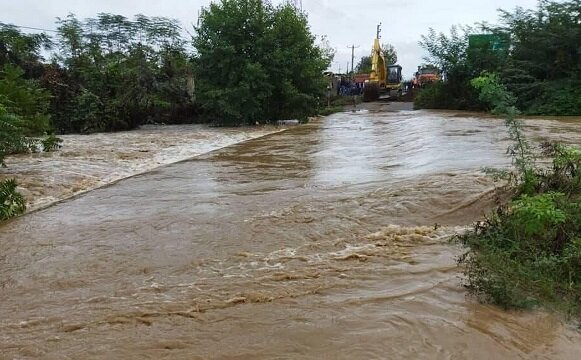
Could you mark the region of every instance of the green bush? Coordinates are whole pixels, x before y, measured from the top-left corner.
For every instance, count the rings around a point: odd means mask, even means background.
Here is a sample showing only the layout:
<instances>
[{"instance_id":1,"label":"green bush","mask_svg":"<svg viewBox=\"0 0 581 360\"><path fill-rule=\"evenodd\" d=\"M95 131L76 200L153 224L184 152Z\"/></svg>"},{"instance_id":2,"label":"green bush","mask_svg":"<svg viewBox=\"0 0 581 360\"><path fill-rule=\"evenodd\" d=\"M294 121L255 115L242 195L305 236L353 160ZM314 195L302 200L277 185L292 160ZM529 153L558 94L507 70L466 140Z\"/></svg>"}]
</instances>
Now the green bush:
<instances>
[{"instance_id":1,"label":"green bush","mask_svg":"<svg viewBox=\"0 0 581 360\"><path fill-rule=\"evenodd\" d=\"M53 135L49 135L49 136L41 140L42 148L44 152L50 152L58 150L61 147L61 143L64 141L62 139L57 137Z\"/></svg>"},{"instance_id":2,"label":"green bush","mask_svg":"<svg viewBox=\"0 0 581 360\"><path fill-rule=\"evenodd\" d=\"M0 181L0 221L6 220L10 218L24 213L26 209L25 201L22 195L16 191L17 185L15 179L7 179L9 180Z\"/></svg>"},{"instance_id":3,"label":"green bush","mask_svg":"<svg viewBox=\"0 0 581 360\"><path fill-rule=\"evenodd\" d=\"M319 112L319 115L326 116L343 111L344 107L341 105L332 105L334 106L322 108Z\"/></svg>"},{"instance_id":4,"label":"green bush","mask_svg":"<svg viewBox=\"0 0 581 360\"><path fill-rule=\"evenodd\" d=\"M478 97L473 88L467 83L453 84L441 82L433 82L426 85L419 90L414 100L414 107L417 109L441 109L464 110L483 110L484 106L478 99Z\"/></svg>"},{"instance_id":5,"label":"green bush","mask_svg":"<svg viewBox=\"0 0 581 360\"><path fill-rule=\"evenodd\" d=\"M513 199L505 205L499 207L483 221L477 223L472 231L460 236L461 242L470 248L458 261L464 268L466 287L482 301L488 301L506 308L518 308L540 306L561 312L573 318L581 318L581 150L556 144L545 144L543 156L553 157L552 167L547 169L537 166L535 160L538 155L532 152L523 134L521 123L515 119L517 112L514 106L515 99L493 74L474 79L473 84L481 91L481 100L490 104L495 112L507 115L507 124L510 136L514 143L509 150L513 157L514 168L513 172L497 172L509 182L510 191L514 194Z\"/></svg>"},{"instance_id":6,"label":"green bush","mask_svg":"<svg viewBox=\"0 0 581 360\"><path fill-rule=\"evenodd\" d=\"M545 83L541 87L541 94L534 99L524 111L527 115L542 115L565 116L581 116L581 81L554 81Z\"/></svg>"}]
</instances>

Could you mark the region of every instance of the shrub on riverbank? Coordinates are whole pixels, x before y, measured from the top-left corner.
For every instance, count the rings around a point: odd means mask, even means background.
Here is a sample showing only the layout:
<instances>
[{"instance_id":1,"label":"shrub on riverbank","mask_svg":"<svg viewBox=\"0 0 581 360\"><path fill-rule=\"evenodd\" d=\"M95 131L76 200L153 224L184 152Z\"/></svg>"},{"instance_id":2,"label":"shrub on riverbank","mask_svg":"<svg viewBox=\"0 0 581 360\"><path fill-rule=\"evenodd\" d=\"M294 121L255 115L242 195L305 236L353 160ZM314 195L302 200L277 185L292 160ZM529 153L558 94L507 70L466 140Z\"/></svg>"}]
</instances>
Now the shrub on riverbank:
<instances>
[{"instance_id":1,"label":"shrub on riverbank","mask_svg":"<svg viewBox=\"0 0 581 360\"><path fill-rule=\"evenodd\" d=\"M540 306L559 311L576 318L581 317L581 150L560 145L546 145L543 154L534 154L522 132L521 123L514 118L518 113L513 104L515 99L494 76L486 76L475 80L473 84L480 90L483 101L493 104L495 112L506 114L510 137L515 143L509 150L514 160L514 172L495 171L496 175L507 180L514 195L510 202L499 207L483 221L476 224L473 230L460 237L461 241L470 249L458 260L464 267L467 288L481 299L509 308ZM538 166L535 160L538 155L552 158L552 166L548 168Z\"/></svg>"},{"instance_id":2,"label":"shrub on riverbank","mask_svg":"<svg viewBox=\"0 0 581 360\"><path fill-rule=\"evenodd\" d=\"M52 151L58 148L62 140L52 135L41 139L47 129L50 118L47 114L48 102L48 96L46 91L40 88L36 82L22 79L23 72L20 68L7 64L0 73L0 167L5 167L5 157L11 154L44 151ZM22 214L26 208L24 199L17 189L17 182L12 179L0 180L0 221Z\"/></svg>"},{"instance_id":3,"label":"shrub on riverbank","mask_svg":"<svg viewBox=\"0 0 581 360\"><path fill-rule=\"evenodd\" d=\"M465 110L475 111L484 110L483 106L473 88L470 87L468 82L465 84L460 84L454 89L454 84L439 82L428 84L423 88L419 89L414 101L414 109L442 109Z\"/></svg>"},{"instance_id":4,"label":"shrub on riverbank","mask_svg":"<svg viewBox=\"0 0 581 360\"><path fill-rule=\"evenodd\" d=\"M0 221L6 220L10 218L21 214L25 212L26 208L25 201L22 195L16 190L17 184L15 180L9 179L10 180L0 181Z\"/></svg>"}]
</instances>

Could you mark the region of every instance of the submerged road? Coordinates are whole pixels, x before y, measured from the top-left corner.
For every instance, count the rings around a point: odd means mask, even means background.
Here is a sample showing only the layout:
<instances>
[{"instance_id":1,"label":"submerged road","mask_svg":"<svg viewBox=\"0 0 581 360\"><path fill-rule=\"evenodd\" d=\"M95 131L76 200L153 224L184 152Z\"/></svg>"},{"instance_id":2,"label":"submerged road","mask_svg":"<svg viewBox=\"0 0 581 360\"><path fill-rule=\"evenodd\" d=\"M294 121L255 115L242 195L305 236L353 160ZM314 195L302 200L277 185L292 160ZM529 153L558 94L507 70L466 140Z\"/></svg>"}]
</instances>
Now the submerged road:
<instances>
[{"instance_id":1,"label":"submerged road","mask_svg":"<svg viewBox=\"0 0 581 360\"><path fill-rule=\"evenodd\" d=\"M337 114L294 129L253 140L147 173L0 225L0 359L404 359L576 359L581 352L581 335L545 313L511 313L474 302L462 289L455 260L462 250L447 240L493 206L495 199L494 184L479 171L484 166L507 166L507 134L502 121L466 114L376 110ZM532 137L577 141L581 128L576 123L553 120L529 122ZM434 230L435 223L446 226Z\"/></svg>"}]
</instances>

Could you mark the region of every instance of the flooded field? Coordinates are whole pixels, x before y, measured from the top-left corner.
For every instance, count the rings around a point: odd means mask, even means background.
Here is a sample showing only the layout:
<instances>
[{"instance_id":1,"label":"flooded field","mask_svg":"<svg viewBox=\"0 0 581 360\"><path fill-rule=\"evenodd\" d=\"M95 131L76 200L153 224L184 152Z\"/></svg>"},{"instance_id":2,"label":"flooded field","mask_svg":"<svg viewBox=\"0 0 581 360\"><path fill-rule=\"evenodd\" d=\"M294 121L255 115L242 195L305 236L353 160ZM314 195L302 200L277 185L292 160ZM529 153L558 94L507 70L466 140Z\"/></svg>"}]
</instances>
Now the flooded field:
<instances>
[{"instance_id":1,"label":"flooded field","mask_svg":"<svg viewBox=\"0 0 581 360\"><path fill-rule=\"evenodd\" d=\"M33 210L80 193L168 164L180 161L224 147L279 131L281 128L273 127L218 129L200 125L156 126L152 125L133 131L87 135L68 135L60 136L63 140L62 149L56 152L10 156L7 160L8 168L1 170L0 178L16 178L20 186L20 191L25 195L29 210Z\"/></svg>"},{"instance_id":2,"label":"flooded field","mask_svg":"<svg viewBox=\"0 0 581 360\"><path fill-rule=\"evenodd\" d=\"M581 350L581 334L549 314L508 312L473 301L462 288L455 259L463 251L448 240L492 207L497 199L494 184L479 171L484 166L509 166L507 133L501 120L460 113L413 111L389 112L379 107L373 110L338 114L284 132L268 135L149 172L0 225L0 359L486 359L577 359ZM535 141L554 139L580 144L581 122L528 119L529 133Z\"/></svg>"}]
</instances>

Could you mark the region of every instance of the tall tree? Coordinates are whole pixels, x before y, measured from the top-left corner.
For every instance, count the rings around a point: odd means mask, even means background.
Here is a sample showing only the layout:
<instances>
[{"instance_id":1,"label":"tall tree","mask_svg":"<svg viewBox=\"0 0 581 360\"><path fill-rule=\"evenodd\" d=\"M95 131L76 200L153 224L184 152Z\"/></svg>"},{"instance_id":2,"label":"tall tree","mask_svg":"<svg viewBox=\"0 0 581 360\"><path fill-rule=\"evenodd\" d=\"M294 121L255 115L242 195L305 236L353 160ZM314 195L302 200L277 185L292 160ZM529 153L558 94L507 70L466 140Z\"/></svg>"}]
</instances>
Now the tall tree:
<instances>
[{"instance_id":1,"label":"tall tree","mask_svg":"<svg viewBox=\"0 0 581 360\"><path fill-rule=\"evenodd\" d=\"M45 34L24 34L16 26L5 24L0 22L0 69L6 64L11 64L19 67L23 69L27 78L32 78L39 77L42 73L42 66L41 61L43 60L41 53L43 49L47 50L51 48L52 43L49 37Z\"/></svg>"},{"instance_id":2,"label":"tall tree","mask_svg":"<svg viewBox=\"0 0 581 360\"><path fill-rule=\"evenodd\" d=\"M356 67L356 72L360 74L367 74L371 72L372 68L372 60L371 56L365 56L360 59L360 60L357 66Z\"/></svg>"},{"instance_id":3,"label":"tall tree","mask_svg":"<svg viewBox=\"0 0 581 360\"><path fill-rule=\"evenodd\" d=\"M396 49L392 44L388 43L384 43L383 45L382 43L382 49L386 62L386 64L391 65L397 64L398 58L398 57Z\"/></svg>"},{"instance_id":4,"label":"tall tree","mask_svg":"<svg viewBox=\"0 0 581 360\"><path fill-rule=\"evenodd\" d=\"M305 16L293 7L286 5L274 7L267 1L257 0L223 0L212 4L202 12L199 26L193 41L196 52L196 74L198 97L207 117L214 121L226 124L244 124L269 121L285 118L304 117L316 111L318 98L324 94L325 84L322 74L330 63L330 52L315 45L315 37L311 34Z\"/></svg>"},{"instance_id":5,"label":"tall tree","mask_svg":"<svg viewBox=\"0 0 581 360\"><path fill-rule=\"evenodd\" d=\"M58 113L55 122L60 131L86 132L130 129L150 121L166 123L187 118L195 108L190 86L193 70L180 25L176 20L159 17L149 18L139 14L132 20L120 15L101 13L95 18L79 21L73 14L58 21L58 41L61 52L58 60L67 75L68 86L67 91L58 91L59 97L55 103L68 103Z\"/></svg>"}]
</instances>

